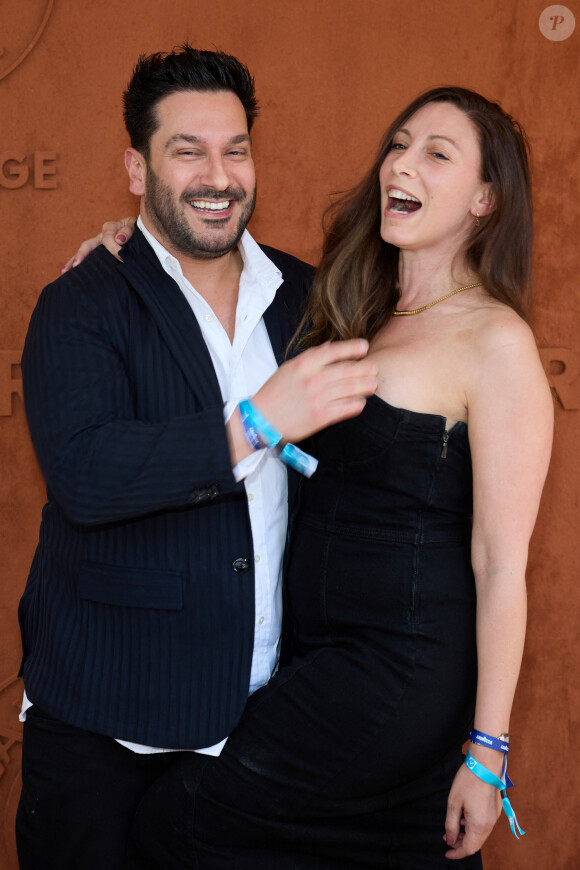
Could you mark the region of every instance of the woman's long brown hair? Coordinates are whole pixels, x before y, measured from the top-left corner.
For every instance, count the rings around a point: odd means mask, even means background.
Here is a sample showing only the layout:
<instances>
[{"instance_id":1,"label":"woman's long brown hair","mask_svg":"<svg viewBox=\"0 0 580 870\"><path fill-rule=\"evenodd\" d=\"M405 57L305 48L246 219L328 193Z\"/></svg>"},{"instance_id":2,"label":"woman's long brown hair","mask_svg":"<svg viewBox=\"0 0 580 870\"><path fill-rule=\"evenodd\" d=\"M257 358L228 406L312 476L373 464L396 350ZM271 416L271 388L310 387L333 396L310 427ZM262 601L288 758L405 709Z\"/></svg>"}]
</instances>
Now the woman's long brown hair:
<instances>
[{"instance_id":1,"label":"woman's long brown hair","mask_svg":"<svg viewBox=\"0 0 580 870\"><path fill-rule=\"evenodd\" d=\"M440 87L419 96L394 120L385 135L373 165L358 185L330 206L325 215L325 233L322 256L304 318L293 341L294 348L300 349L326 341L362 337L371 340L387 321L398 299L398 248L383 241L380 235L380 203L379 171L397 132L421 107L433 102L448 102L460 109L475 126L480 143L482 181L492 183L495 209L472 229L464 254L467 266L482 282L489 295L513 308L526 322L530 322L531 296L531 258L533 227L528 145L524 130L499 105L470 90L457 87Z\"/></svg>"}]
</instances>

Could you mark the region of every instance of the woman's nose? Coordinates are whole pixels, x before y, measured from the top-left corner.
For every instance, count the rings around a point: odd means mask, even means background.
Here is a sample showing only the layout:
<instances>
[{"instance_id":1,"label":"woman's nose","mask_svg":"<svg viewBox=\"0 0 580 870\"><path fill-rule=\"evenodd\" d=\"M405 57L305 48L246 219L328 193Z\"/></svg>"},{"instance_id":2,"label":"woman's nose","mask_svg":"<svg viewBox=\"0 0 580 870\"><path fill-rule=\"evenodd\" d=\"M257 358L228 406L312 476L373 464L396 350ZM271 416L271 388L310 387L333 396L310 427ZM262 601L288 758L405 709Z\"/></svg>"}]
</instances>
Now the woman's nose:
<instances>
[{"instance_id":1,"label":"woman's nose","mask_svg":"<svg viewBox=\"0 0 580 870\"><path fill-rule=\"evenodd\" d=\"M414 155L407 148L407 150L400 152L392 164L392 168L395 174L400 176L402 175L412 177L416 176L415 160Z\"/></svg>"}]
</instances>

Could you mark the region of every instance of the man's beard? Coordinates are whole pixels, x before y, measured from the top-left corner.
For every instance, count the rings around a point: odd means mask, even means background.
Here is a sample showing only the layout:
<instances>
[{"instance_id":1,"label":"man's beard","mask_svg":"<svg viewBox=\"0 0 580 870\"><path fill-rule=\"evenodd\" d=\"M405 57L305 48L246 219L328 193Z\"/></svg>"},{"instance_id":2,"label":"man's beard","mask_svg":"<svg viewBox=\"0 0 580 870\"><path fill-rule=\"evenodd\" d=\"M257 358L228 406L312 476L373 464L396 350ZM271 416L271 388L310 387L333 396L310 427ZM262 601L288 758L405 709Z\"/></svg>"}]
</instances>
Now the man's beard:
<instances>
[{"instance_id":1,"label":"man's beard","mask_svg":"<svg viewBox=\"0 0 580 870\"><path fill-rule=\"evenodd\" d=\"M238 187L230 186L223 191L216 191L210 188L188 191L179 198L189 208L188 203L194 200L216 201L227 200L236 200L242 204L242 209L236 226L224 226L230 218L222 221L218 218L209 219L206 233L196 233L188 222L184 213L178 208L173 191L161 181L152 169L148 165L145 199L145 205L149 216L162 241L167 241L175 252L197 259L213 259L221 257L236 247L253 213L256 199L256 187L249 193ZM203 219L203 215L197 215Z\"/></svg>"}]
</instances>

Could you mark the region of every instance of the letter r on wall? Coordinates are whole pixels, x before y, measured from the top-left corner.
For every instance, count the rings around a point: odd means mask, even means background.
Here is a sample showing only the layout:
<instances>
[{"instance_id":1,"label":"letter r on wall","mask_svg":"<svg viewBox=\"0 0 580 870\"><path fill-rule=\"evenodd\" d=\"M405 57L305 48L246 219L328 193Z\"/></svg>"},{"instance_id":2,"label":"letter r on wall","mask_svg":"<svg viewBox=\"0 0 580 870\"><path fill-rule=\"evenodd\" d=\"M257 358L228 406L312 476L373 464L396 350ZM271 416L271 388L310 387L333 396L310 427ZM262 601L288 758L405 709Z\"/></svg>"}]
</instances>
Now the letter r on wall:
<instances>
[{"instance_id":1,"label":"letter r on wall","mask_svg":"<svg viewBox=\"0 0 580 870\"><path fill-rule=\"evenodd\" d=\"M580 384L573 384L580 373L580 361L575 353L567 348L548 348L539 348L540 357L550 385L556 394L564 410L575 410L580 408Z\"/></svg>"},{"instance_id":2,"label":"letter r on wall","mask_svg":"<svg viewBox=\"0 0 580 870\"><path fill-rule=\"evenodd\" d=\"M19 369L21 357L21 350L4 350L0 352L0 416L12 416L12 395L16 394L23 398L22 381Z\"/></svg>"}]
</instances>

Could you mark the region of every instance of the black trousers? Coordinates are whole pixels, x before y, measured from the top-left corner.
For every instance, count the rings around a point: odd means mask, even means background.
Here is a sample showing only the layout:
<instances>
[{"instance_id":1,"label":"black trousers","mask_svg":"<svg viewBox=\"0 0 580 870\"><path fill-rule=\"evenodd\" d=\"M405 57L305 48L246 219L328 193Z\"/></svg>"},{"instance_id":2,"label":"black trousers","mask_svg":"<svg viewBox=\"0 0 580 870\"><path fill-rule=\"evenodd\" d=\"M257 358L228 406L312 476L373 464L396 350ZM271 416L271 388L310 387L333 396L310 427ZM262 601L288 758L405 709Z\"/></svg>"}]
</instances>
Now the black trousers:
<instances>
[{"instance_id":1,"label":"black trousers","mask_svg":"<svg viewBox=\"0 0 580 870\"><path fill-rule=\"evenodd\" d=\"M21 870L145 870L150 866L145 857L139 857L128 841L135 808L147 788L185 753L139 755L120 745L111 738L78 729L47 715L35 706L28 710L24 727L22 771L23 785L16 821L17 848Z\"/></svg>"}]
</instances>

